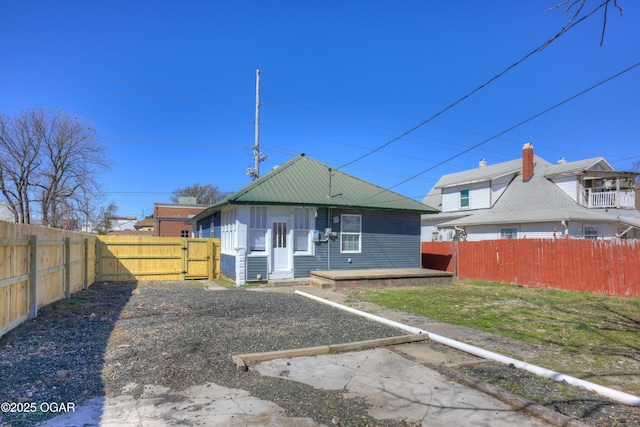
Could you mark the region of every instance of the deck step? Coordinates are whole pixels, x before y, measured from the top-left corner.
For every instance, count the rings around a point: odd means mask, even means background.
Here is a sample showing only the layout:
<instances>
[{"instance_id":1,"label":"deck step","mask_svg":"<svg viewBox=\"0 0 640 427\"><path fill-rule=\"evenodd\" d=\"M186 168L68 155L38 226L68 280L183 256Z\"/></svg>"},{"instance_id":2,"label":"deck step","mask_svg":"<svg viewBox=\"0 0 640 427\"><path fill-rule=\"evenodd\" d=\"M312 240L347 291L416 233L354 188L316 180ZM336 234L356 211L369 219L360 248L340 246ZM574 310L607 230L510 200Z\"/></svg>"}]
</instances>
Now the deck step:
<instances>
[{"instance_id":1,"label":"deck step","mask_svg":"<svg viewBox=\"0 0 640 427\"><path fill-rule=\"evenodd\" d=\"M329 289L334 287L334 281L330 279L323 278L318 276L312 276L309 281L309 285L317 288L324 289Z\"/></svg>"}]
</instances>

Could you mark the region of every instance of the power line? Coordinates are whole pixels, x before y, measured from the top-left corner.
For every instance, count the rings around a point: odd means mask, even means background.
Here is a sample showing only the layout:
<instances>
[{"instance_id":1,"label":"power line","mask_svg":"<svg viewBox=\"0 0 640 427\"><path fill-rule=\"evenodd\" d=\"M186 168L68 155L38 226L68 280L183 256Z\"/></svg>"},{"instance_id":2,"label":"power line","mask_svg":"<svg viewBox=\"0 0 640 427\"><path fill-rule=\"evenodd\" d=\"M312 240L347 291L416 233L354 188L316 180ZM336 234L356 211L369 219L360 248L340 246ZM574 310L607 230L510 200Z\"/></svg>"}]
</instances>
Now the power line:
<instances>
[{"instance_id":1,"label":"power line","mask_svg":"<svg viewBox=\"0 0 640 427\"><path fill-rule=\"evenodd\" d=\"M639 66L640 66L640 62L638 62L633 65L582 91L546 109L541 112L530 117L489 138L454 155L441 162L410 177L386 189L389 190L401 185L418 177L423 174L432 170L485 144L531 121L565 104L610 81Z\"/></svg>"},{"instance_id":2,"label":"power line","mask_svg":"<svg viewBox=\"0 0 640 427\"><path fill-rule=\"evenodd\" d=\"M609 0L606 1L584 16L571 24L564 27L555 36L548 40L540 46L536 48L514 63L490 79L446 107L425 120L396 137L349 162L347 162L336 169L341 169L367 157L375 153L410 134L444 113L473 95L487 86L523 62L536 53L540 52L550 44L581 22L592 15L608 3Z\"/></svg>"}]
</instances>

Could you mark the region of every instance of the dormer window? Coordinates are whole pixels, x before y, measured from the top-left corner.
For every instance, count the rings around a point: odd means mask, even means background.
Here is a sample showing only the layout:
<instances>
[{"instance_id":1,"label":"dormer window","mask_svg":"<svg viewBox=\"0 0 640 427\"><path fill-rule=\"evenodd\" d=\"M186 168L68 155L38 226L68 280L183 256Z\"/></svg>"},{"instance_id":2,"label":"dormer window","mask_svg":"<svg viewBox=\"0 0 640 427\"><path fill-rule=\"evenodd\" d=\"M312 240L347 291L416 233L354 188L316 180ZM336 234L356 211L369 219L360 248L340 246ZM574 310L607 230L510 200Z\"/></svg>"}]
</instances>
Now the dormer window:
<instances>
[{"instance_id":1,"label":"dormer window","mask_svg":"<svg viewBox=\"0 0 640 427\"><path fill-rule=\"evenodd\" d=\"M467 208L470 206L469 193L469 189L465 189L460 191L460 207L463 208Z\"/></svg>"}]
</instances>

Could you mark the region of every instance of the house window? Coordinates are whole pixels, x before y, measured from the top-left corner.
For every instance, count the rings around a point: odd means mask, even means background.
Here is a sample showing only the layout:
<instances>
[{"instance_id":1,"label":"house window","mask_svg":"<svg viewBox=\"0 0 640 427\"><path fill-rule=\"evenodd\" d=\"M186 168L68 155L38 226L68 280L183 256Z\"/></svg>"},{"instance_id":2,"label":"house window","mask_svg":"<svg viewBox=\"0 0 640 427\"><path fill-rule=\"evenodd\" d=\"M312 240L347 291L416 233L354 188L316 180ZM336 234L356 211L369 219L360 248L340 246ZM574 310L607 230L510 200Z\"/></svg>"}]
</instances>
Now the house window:
<instances>
[{"instance_id":1,"label":"house window","mask_svg":"<svg viewBox=\"0 0 640 427\"><path fill-rule=\"evenodd\" d=\"M341 253L361 253L361 215L345 215L341 215Z\"/></svg>"},{"instance_id":2,"label":"house window","mask_svg":"<svg viewBox=\"0 0 640 427\"><path fill-rule=\"evenodd\" d=\"M189 236L189 230L181 230L181 237L184 238L188 238Z\"/></svg>"},{"instance_id":3,"label":"house window","mask_svg":"<svg viewBox=\"0 0 640 427\"><path fill-rule=\"evenodd\" d=\"M236 234L235 209L227 209L222 212L221 221L221 252L227 254L234 255Z\"/></svg>"},{"instance_id":4,"label":"house window","mask_svg":"<svg viewBox=\"0 0 640 427\"><path fill-rule=\"evenodd\" d=\"M466 208L470 206L470 202L469 189L465 189L460 191L460 207L462 208Z\"/></svg>"},{"instance_id":5,"label":"house window","mask_svg":"<svg viewBox=\"0 0 640 427\"><path fill-rule=\"evenodd\" d=\"M598 237L598 227L596 226L584 226L583 231L584 229L584 238L589 239L597 239Z\"/></svg>"},{"instance_id":6,"label":"house window","mask_svg":"<svg viewBox=\"0 0 640 427\"><path fill-rule=\"evenodd\" d=\"M517 228L501 228L500 231L500 238L503 239L517 239L517 232L518 234Z\"/></svg>"},{"instance_id":7,"label":"house window","mask_svg":"<svg viewBox=\"0 0 640 427\"><path fill-rule=\"evenodd\" d=\"M267 230L266 211L266 207L260 207L252 206L250 213L249 247L251 252L257 251L262 252L266 251L266 238Z\"/></svg>"},{"instance_id":8,"label":"house window","mask_svg":"<svg viewBox=\"0 0 640 427\"><path fill-rule=\"evenodd\" d=\"M306 208L294 208L294 252L308 252L310 247L309 239L310 233L310 209Z\"/></svg>"}]
</instances>

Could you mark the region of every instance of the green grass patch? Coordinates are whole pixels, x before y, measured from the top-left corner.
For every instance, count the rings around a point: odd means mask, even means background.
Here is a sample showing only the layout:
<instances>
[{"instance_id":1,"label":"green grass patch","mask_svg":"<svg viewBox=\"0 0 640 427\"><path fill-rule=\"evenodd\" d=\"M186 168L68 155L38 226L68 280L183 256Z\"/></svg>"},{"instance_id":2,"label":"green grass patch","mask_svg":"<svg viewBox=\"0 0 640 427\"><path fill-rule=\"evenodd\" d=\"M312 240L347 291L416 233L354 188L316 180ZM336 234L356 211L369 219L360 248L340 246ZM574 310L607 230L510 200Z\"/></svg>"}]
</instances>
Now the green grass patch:
<instances>
[{"instance_id":1,"label":"green grass patch","mask_svg":"<svg viewBox=\"0 0 640 427\"><path fill-rule=\"evenodd\" d=\"M453 284L437 285L413 289L371 291L367 290L355 291L349 295L356 299L370 301L382 306L414 313L449 323L468 326L537 344L581 348L608 345L624 346L637 344L637 335L640 331L640 298L608 297L579 292L532 288L496 283L474 282L458 282Z\"/></svg>"},{"instance_id":2,"label":"green grass patch","mask_svg":"<svg viewBox=\"0 0 640 427\"><path fill-rule=\"evenodd\" d=\"M220 277L215 279L211 282L217 285L227 287L231 287L235 286L235 282L229 279L222 277Z\"/></svg>"},{"instance_id":3,"label":"green grass patch","mask_svg":"<svg viewBox=\"0 0 640 427\"><path fill-rule=\"evenodd\" d=\"M558 353L567 355L590 354L592 366L609 369L620 364L622 359L640 360L640 347L637 340L640 335L640 297L610 297L581 292L525 287L515 285L472 281L466 281L411 289L357 290L350 293L350 298L372 302L384 307L406 311L449 323L471 327L554 349ZM551 358L546 361L549 368L560 363Z\"/></svg>"}]
</instances>

